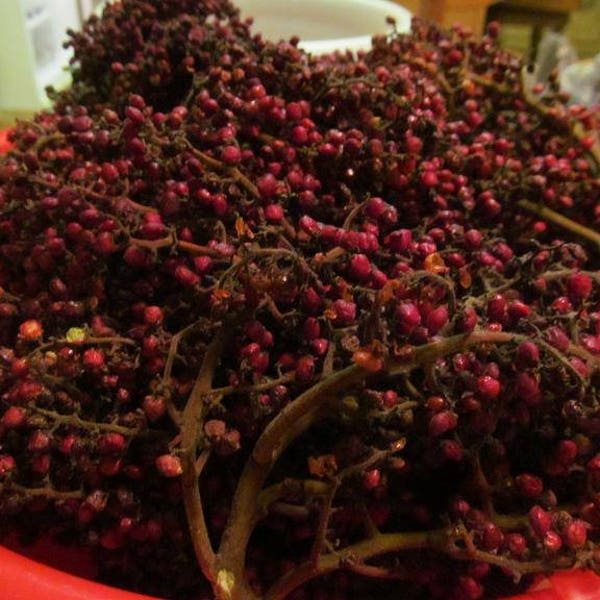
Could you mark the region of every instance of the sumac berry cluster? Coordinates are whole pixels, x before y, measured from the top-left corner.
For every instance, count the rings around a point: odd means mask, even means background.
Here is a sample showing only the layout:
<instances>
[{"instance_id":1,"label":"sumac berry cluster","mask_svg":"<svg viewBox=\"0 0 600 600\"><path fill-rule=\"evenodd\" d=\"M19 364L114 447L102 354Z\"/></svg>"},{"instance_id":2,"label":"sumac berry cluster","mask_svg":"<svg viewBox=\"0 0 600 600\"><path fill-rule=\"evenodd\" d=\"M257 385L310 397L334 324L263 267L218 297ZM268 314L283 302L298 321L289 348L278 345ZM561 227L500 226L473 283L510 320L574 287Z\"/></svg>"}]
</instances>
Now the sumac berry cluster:
<instances>
[{"instance_id":1,"label":"sumac berry cluster","mask_svg":"<svg viewBox=\"0 0 600 600\"><path fill-rule=\"evenodd\" d=\"M374 38L371 52L308 56L294 40L271 43L254 34L228 1L121 0L71 35L73 87L55 95L53 108L15 126L11 150L0 162L0 531L28 538L49 535L93 549L104 581L169 598L251 600L397 597L397 579L402 579L403 598L473 599L505 596L527 585L533 574L573 567L600 569L600 415L597 402L600 364L598 116L592 109L566 105L555 81L531 90L521 62L498 47L495 23L480 41L458 26L447 32L415 20L412 31Z\"/></svg>"}]
</instances>

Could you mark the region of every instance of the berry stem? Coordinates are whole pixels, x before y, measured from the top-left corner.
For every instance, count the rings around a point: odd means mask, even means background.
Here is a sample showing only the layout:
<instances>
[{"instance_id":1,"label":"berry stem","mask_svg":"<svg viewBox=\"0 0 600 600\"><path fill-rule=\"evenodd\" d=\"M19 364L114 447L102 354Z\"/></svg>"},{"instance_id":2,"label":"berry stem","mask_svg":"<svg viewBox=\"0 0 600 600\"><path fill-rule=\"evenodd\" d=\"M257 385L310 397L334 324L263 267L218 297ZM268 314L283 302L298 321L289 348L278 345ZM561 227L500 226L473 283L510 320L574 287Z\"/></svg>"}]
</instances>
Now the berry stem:
<instances>
[{"instance_id":1,"label":"berry stem","mask_svg":"<svg viewBox=\"0 0 600 600\"><path fill-rule=\"evenodd\" d=\"M98 431L118 433L128 437L134 437L139 434L139 429L127 427L111 423L104 423L93 421L89 421L82 419L77 414L71 414L67 415L58 413L58 412L40 408L34 405L29 405L30 410L47 417L53 420L56 425L68 425L90 431Z\"/></svg>"},{"instance_id":2,"label":"berry stem","mask_svg":"<svg viewBox=\"0 0 600 600\"><path fill-rule=\"evenodd\" d=\"M170 390L171 390L170 380L174 362L176 357L179 344L183 336L200 324L200 320L192 323L179 331L172 336L163 373L160 389L166 391L167 412L175 424L180 425L182 420L182 416L173 403Z\"/></svg>"},{"instance_id":3,"label":"berry stem","mask_svg":"<svg viewBox=\"0 0 600 600\"><path fill-rule=\"evenodd\" d=\"M561 228L570 232L578 237L593 243L600 250L600 233L597 232L566 217L547 207L535 203L528 200L523 199L518 201L518 205L525 210L542 218L545 219Z\"/></svg>"},{"instance_id":4,"label":"berry stem","mask_svg":"<svg viewBox=\"0 0 600 600\"><path fill-rule=\"evenodd\" d=\"M575 141L579 142L588 135L581 124L574 120L567 122L560 119L561 114L556 112L556 108L542 104L529 90L522 76L519 88L513 89L506 85L500 85L487 77L477 75L473 73L469 73L468 78L475 83L485 88L491 89L504 96L517 96L522 97L528 107L544 118L551 119L554 125L562 129L566 129ZM588 151L595 163L596 168L600 168L600 145L597 141Z\"/></svg>"},{"instance_id":5,"label":"berry stem","mask_svg":"<svg viewBox=\"0 0 600 600\"><path fill-rule=\"evenodd\" d=\"M257 523L268 514L269 507L276 503L279 499L287 495L317 497L324 496L330 491L330 483L314 479L297 480L287 479L271 485L263 489L260 493L257 502L257 510L255 519L255 523Z\"/></svg>"},{"instance_id":6,"label":"berry stem","mask_svg":"<svg viewBox=\"0 0 600 600\"><path fill-rule=\"evenodd\" d=\"M217 259L223 259L223 254L217 250L210 247L196 244L187 241L179 240L177 242L177 247L180 249L190 253L191 254L201 256L206 256Z\"/></svg>"},{"instance_id":7,"label":"berry stem","mask_svg":"<svg viewBox=\"0 0 600 600\"><path fill-rule=\"evenodd\" d=\"M264 596L264 600L281 600L299 586L314 578L345 567L349 569L351 564L356 564L370 558L393 551L414 550L424 549L444 544L448 535L448 531L444 529L430 532L415 532L384 534L380 534L345 548L341 551L320 556L318 564L308 560L286 574L274 583Z\"/></svg>"},{"instance_id":8,"label":"berry stem","mask_svg":"<svg viewBox=\"0 0 600 600\"><path fill-rule=\"evenodd\" d=\"M328 399L337 397L340 392L353 384L365 379L370 374L367 370L355 364L335 372L312 386L284 408L267 426L257 441L240 477L231 508L230 518L218 551L218 564L234 576L233 598L242 598L241 590L236 587L238 581L242 586L246 551L247 545L255 523L261 489L274 464L290 443L310 427L325 411ZM476 331L466 335L458 335L414 348L410 359L405 362L391 362L387 367L387 375L393 376L410 372L425 365L430 364L438 358L463 350L473 345L514 343L529 338L506 332ZM315 566L311 566L306 573L313 573Z\"/></svg>"},{"instance_id":9,"label":"berry stem","mask_svg":"<svg viewBox=\"0 0 600 600\"><path fill-rule=\"evenodd\" d=\"M403 532L379 534L351 545L341 550L321 556L317 565L308 560L287 573L274 583L264 596L262 600L282 600L295 589L310 580L339 569L355 570L356 565L362 574L380 578L388 578L393 575L393 571L364 565L364 561L392 552L411 551L427 549L446 554L455 559L471 561L476 560L488 563L513 572L517 580L524 574L541 572L548 570L567 569L573 567L573 560L568 557L561 557L553 561L517 561L504 556L482 551L475 548L469 549L460 548L457 544L463 541L464 533L460 528L453 527L421 532Z\"/></svg>"},{"instance_id":10,"label":"berry stem","mask_svg":"<svg viewBox=\"0 0 600 600\"><path fill-rule=\"evenodd\" d=\"M186 139L186 145L194 155L197 158L206 166L216 170L228 172L232 177L256 199L260 199L261 196L259 191L252 181L236 167L231 167L226 165L220 161L199 150Z\"/></svg>"},{"instance_id":11,"label":"berry stem","mask_svg":"<svg viewBox=\"0 0 600 600\"><path fill-rule=\"evenodd\" d=\"M267 391L279 385L284 385L295 380L295 371L291 371L278 378L268 380L258 383L250 385L231 386L227 386L220 388L214 388L210 391L210 395L214 395L225 396L231 394L249 394Z\"/></svg>"},{"instance_id":12,"label":"berry stem","mask_svg":"<svg viewBox=\"0 0 600 600\"><path fill-rule=\"evenodd\" d=\"M80 340L73 341L65 338L56 339L41 345L34 349L28 356L30 357L46 350L53 348L71 345L75 346L92 345L122 345L137 346L137 342L133 339L119 336L105 336L101 337L85 337Z\"/></svg>"},{"instance_id":13,"label":"berry stem","mask_svg":"<svg viewBox=\"0 0 600 600\"><path fill-rule=\"evenodd\" d=\"M85 497L83 490L61 491L48 486L38 487L34 488L23 486L12 481L0 485L0 493L5 492L13 492L28 498L41 497L56 500L80 499Z\"/></svg>"},{"instance_id":14,"label":"berry stem","mask_svg":"<svg viewBox=\"0 0 600 600\"><path fill-rule=\"evenodd\" d=\"M218 579L215 567L215 555L208 533L198 481L197 458L197 448L202 429L205 409L205 394L211 390L214 374L220 361L226 343L231 333L228 329L222 327L215 336L206 349L195 383L183 412L181 446L181 454L183 493L184 504L187 516L188 525L194 549L199 565L207 579L213 583Z\"/></svg>"}]
</instances>

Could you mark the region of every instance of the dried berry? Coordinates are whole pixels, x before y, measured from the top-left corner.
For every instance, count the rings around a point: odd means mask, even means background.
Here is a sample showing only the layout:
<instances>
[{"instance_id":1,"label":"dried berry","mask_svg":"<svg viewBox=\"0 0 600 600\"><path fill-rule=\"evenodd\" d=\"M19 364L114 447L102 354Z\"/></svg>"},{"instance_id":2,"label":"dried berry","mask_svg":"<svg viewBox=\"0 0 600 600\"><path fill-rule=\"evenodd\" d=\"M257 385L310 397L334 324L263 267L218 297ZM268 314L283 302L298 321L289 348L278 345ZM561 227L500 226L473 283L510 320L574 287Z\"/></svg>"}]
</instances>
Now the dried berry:
<instances>
[{"instance_id":1,"label":"dried berry","mask_svg":"<svg viewBox=\"0 0 600 600\"><path fill-rule=\"evenodd\" d=\"M160 474L167 478L172 478L179 477L183 471L179 458L169 454L165 454L156 458L155 464Z\"/></svg>"}]
</instances>

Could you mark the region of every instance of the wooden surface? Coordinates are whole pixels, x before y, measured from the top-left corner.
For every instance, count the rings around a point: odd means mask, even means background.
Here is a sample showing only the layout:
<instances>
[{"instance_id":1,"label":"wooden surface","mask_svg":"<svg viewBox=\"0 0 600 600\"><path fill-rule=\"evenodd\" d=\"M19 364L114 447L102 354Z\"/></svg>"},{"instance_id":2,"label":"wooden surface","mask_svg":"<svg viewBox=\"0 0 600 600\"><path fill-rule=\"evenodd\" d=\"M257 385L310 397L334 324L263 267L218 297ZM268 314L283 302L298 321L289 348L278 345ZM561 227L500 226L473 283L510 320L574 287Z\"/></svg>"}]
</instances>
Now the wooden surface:
<instances>
[{"instance_id":1,"label":"wooden surface","mask_svg":"<svg viewBox=\"0 0 600 600\"><path fill-rule=\"evenodd\" d=\"M544 12L566 13L580 8L581 0L507 0L503 1L493 0L394 0L398 3L408 8L414 14L447 27L459 23L470 28L477 35L481 35L484 30L488 8L492 5L499 5L514 6L533 13Z\"/></svg>"},{"instance_id":2,"label":"wooden surface","mask_svg":"<svg viewBox=\"0 0 600 600\"><path fill-rule=\"evenodd\" d=\"M581 0L509 0L504 2L496 2L499 4L507 4L518 7L528 8L534 11L562 12L560 13L568 12L579 9L581 5Z\"/></svg>"},{"instance_id":3,"label":"wooden surface","mask_svg":"<svg viewBox=\"0 0 600 600\"><path fill-rule=\"evenodd\" d=\"M535 62L537 55L537 49L541 41L544 30L561 31L565 28L571 13L580 7L580 0L508 0L503 2L497 2L490 6L487 16L488 20L496 20L503 24L524 25L530 27L531 31L529 46L527 51L529 60Z\"/></svg>"},{"instance_id":4,"label":"wooden surface","mask_svg":"<svg viewBox=\"0 0 600 600\"><path fill-rule=\"evenodd\" d=\"M448 27L459 23L469 28L477 35L481 35L484 29L486 20L486 15L488 7L495 0L421 0L418 14L424 18L430 20L440 23L443 26Z\"/></svg>"}]
</instances>

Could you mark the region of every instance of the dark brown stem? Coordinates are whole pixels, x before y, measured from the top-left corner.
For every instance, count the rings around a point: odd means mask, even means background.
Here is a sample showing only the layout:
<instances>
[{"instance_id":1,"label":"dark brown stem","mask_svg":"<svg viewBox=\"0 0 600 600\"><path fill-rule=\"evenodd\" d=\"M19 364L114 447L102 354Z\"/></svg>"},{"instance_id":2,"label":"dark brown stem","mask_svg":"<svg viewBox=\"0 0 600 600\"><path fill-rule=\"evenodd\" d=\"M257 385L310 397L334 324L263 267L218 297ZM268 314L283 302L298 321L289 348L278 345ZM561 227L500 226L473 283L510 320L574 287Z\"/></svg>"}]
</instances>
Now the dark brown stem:
<instances>
[{"instance_id":1,"label":"dark brown stem","mask_svg":"<svg viewBox=\"0 0 600 600\"><path fill-rule=\"evenodd\" d=\"M201 151L194 147L190 142L186 140L186 144L193 154L197 158L206 166L218 171L224 171L228 173L244 188L256 199L261 198L260 193L254 183L236 167L229 166Z\"/></svg>"},{"instance_id":2,"label":"dark brown stem","mask_svg":"<svg viewBox=\"0 0 600 600\"><path fill-rule=\"evenodd\" d=\"M352 545L338 552L322 555L316 565L310 559L287 573L273 584L264 596L264 600L282 600L295 589L304 583L316 577L332 572L383 554L396 551L424 549L445 544L449 533L445 529L431 532L417 532L386 534L380 534L376 536Z\"/></svg>"},{"instance_id":3,"label":"dark brown stem","mask_svg":"<svg viewBox=\"0 0 600 600\"><path fill-rule=\"evenodd\" d=\"M495 512L494 506L492 500L492 488L482 468L479 452L478 450L474 455L473 460L473 473L474 483L478 490L482 507L484 512L488 518L493 519Z\"/></svg>"},{"instance_id":4,"label":"dark brown stem","mask_svg":"<svg viewBox=\"0 0 600 600\"><path fill-rule=\"evenodd\" d=\"M577 370L563 353L542 339L536 337L534 342L550 354L570 372L580 384L583 388L586 379ZM567 353L576 355L576 352L571 350L574 345L571 345ZM597 358L595 362L598 362Z\"/></svg>"},{"instance_id":5,"label":"dark brown stem","mask_svg":"<svg viewBox=\"0 0 600 600\"><path fill-rule=\"evenodd\" d=\"M243 598L242 589L245 584L243 576L247 544L253 529L258 508L257 504L261 489L273 466L286 447L326 412L328 402L349 386L366 378L371 373L356 365L351 365L326 377L301 394L281 411L267 426L257 441L240 477L231 508L230 519L222 539L218 554L219 568L232 576L231 598ZM404 362L391 361L387 366L386 373L392 376L410 372L419 367L430 363L443 356L463 350L470 346L488 343L493 344L513 343L528 338L505 332L476 331L469 334L455 336L415 348L411 358Z\"/></svg>"},{"instance_id":6,"label":"dark brown stem","mask_svg":"<svg viewBox=\"0 0 600 600\"><path fill-rule=\"evenodd\" d=\"M322 400L334 392L345 388L352 383L359 381L368 375L368 371L356 365L352 365L340 371L335 372L323 380L318 382L299 396L291 403L286 406L267 426L258 440L252 454L252 459L260 466L270 465L281 453L285 449L279 444L296 425L300 419L307 416L320 407Z\"/></svg>"},{"instance_id":7,"label":"dark brown stem","mask_svg":"<svg viewBox=\"0 0 600 600\"><path fill-rule=\"evenodd\" d=\"M175 236L171 233L166 236L162 238L155 240L148 240L140 238L129 237L129 243L138 247L154 250L162 248L171 247L175 244Z\"/></svg>"},{"instance_id":8,"label":"dark brown stem","mask_svg":"<svg viewBox=\"0 0 600 600\"><path fill-rule=\"evenodd\" d=\"M597 371L600 370L600 357L592 354L580 346L571 343L568 349L568 353L578 357L586 361L593 371Z\"/></svg>"},{"instance_id":9,"label":"dark brown stem","mask_svg":"<svg viewBox=\"0 0 600 600\"><path fill-rule=\"evenodd\" d=\"M34 151L39 152L46 146L55 142L65 143L66 139L65 135L61 133L56 133L52 134L46 135L37 139L32 148Z\"/></svg>"},{"instance_id":10,"label":"dark brown stem","mask_svg":"<svg viewBox=\"0 0 600 600\"><path fill-rule=\"evenodd\" d=\"M315 536L311 550L309 559L313 564L317 565L325 544L327 533L327 529L332 509L333 501L340 482L339 480L330 485L329 489L322 499L322 504Z\"/></svg>"},{"instance_id":11,"label":"dark brown stem","mask_svg":"<svg viewBox=\"0 0 600 600\"><path fill-rule=\"evenodd\" d=\"M212 258L219 259L225 259L222 253L210 247L196 244L190 242L179 240L177 243L177 247L180 249L195 255L208 256Z\"/></svg>"},{"instance_id":12,"label":"dark brown stem","mask_svg":"<svg viewBox=\"0 0 600 600\"><path fill-rule=\"evenodd\" d=\"M379 450L375 450L369 457L357 464L349 466L338 473L332 482L328 491L323 497L321 512L314 541L310 553L310 560L316 565L325 546L327 530L332 509L333 502L336 493L343 480L363 472L372 466L388 457L390 453L388 450L383 451Z\"/></svg>"},{"instance_id":13,"label":"dark brown stem","mask_svg":"<svg viewBox=\"0 0 600 600\"><path fill-rule=\"evenodd\" d=\"M310 276L320 289L322 289L323 285L319 277L310 267L304 258L296 250L285 248L255 248L251 250L252 255L257 256L277 256L279 255L288 257L299 265L306 274Z\"/></svg>"},{"instance_id":14,"label":"dark brown stem","mask_svg":"<svg viewBox=\"0 0 600 600\"><path fill-rule=\"evenodd\" d=\"M331 485L326 482L314 479L307 479L305 480L287 480L268 486L260 492L257 502L257 510L255 522L258 522L267 515L270 506L282 498L293 496L294 498L307 496L312 497L317 497L324 496L329 492Z\"/></svg>"},{"instance_id":15,"label":"dark brown stem","mask_svg":"<svg viewBox=\"0 0 600 600\"><path fill-rule=\"evenodd\" d=\"M312 262L317 266L321 266L325 264L337 261L337 259L345 255L347 251L343 248L336 246L324 254L317 254L313 257Z\"/></svg>"},{"instance_id":16,"label":"dark brown stem","mask_svg":"<svg viewBox=\"0 0 600 600\"><path fill-rule=\"evenodd\" d=\"M530 561L520 561L511 559L505 556L482 551L475 548L470 550L457 550L449 552L450 556L455 559L462 560L471 560L485 562L499 567L506 571L512 572L516 581L526 574L544 573L543 572L569 569L574 566L574 561L572 558L563 556L552 562L540 560Z\"/></svg>"},{"instance_id":17,"label":"dark brown stem","mask_svg":"<svg viewBox=\"0 0 600 600\"><path fill-rule=\"evenodd\" d=\"M33 411L45 416L52 420L57 425L69 425L80 429L84 429L88 431L99 431L117 433L127 437L133 437L139 434L139 429L126 427L111 423L102 423L94 421L89 421L81 419L78 415L74 414L65 415L51 410L43 409L33 405L29 405L28 408Z\"/></svg>"},{"instance_id":18,"label":"dark brown stem","mask_svg":"<svg viewBox=\"0 0 600 600\"><path fill-rule=\"evenodd\" d=\"M518 205L525 210L542 218L573 234L578 237L593 243L596 247L596 249L600 249L600 233L594 230L584 226L564 216L545 206L524 199L518 201Z\"/></svg>"},{"instance_id":19,"label":"dark brown stem","mask_svg":"<svg viewBox=\"0 0 600 600\"><path fill-rule=\"evenodd\" d=\"M326 377L330 376L333 372L334 368L334 362L336 351L336 339L330 339L325 357L323 361L322 373L322 377Z\"/></svg>"},{"instance_id":20,"label":"dark brown stem","mask_svg":"<svg viewBox=\"0 0 600 600\"><path fill-rule=\"evenodd\" d=\"M410 580L414 578L414 573L412 573L406 568L401 568L397 567L391 568L380 567L366 564L362 562L351 560L347 560L344 565L347 570L364 577L386 580Z\"/></svg>"},{"instance_id":21,"label":"dark brown stem","mask_svg":"<svg viewBox=\"0 0 600 600\"><path fill-rule=\"evenodd\" d=\"M295 371L291 371L278 378L265 381L260 383L249 385L231 386L227 386L219 388L213 388L210 392L211 395L225 396L231 394L246 394L267 391L278 385L290 383L295 380Z\"/></svg>"},{"instance_id":22,"label":"dark brown stem","mask_svg":"<svg viewBox=\"0 0 600 600\"><path fill-rule=\"evenodd\" d=\"M134 201L131 199L124 196L121 198L115 198L115 200L124 199L127 205L131 208L138 212L143 213L155 213L156 209L153 207L144 205Z\"/></svg>"},{"instance_id":23,"label":"dark brown stem","mask_svg":"<svg viewBox=\"0 0 600 600\"><path fill-rule=\"evenodd\" d=\"M285 318L285 314L280 311L274 299L267 293L265 293L264 304L270 313L276 321L280 324L284 322Z\"/></svg>"},{"instance_id":24,"label":"dark brown stem","mask_svg":"<svg viewBox=\"0 0 600 600\"><path fill-rule=\"evenodd\" d=\"M347 467L338 473L336 479L340 482L357 474L360 474L374 465L386 459L390 456L391 452L390 450L383 450L375 449L368 457L359 463ZM394 445L400 448L405 446L405 440L404 439L400 444Z\"/></svg>"},{"instance_id":25,"label":"dark brown stem","mask_svg":"<svg viewBox=\"0 0 600 600\"><path fill-rule=\"evenodd\" d=\"M311 514L311 511L308 507L301 505L282 502L274 502L269 509L270 513L284 516L292 520L301 521L307 520Z\"/></svg>"},{"instance_id":26,"label":"dark brown stem","mask_svg":"<svg viewBox=\"0 0 600 600\"><path fill-rule=\"evenodd\" d=\"M203 573L210 582L215 583L217 579L217 574L215 568L215 556L209 536L203 509L198 480L197 461L197 447L203 424L204 400L205 394L211 389L213 377L219 362L228 337L227 329L221 328L207 348L195 383L184 410L182 422L181 453L183 493L183 498L191 537L197 559Z\"/></svg>"},{"instance_id":27,"label":"dark brown stem","mask_svg":"<svg viewBox=\"0 0 600 600\"><path fill-rule=\"evenodd\" d=\"M33 488L23 486L14 482L8 482L0 485L0 492L13 492L26 497L43 497L54 500L80 499L85 497L83 490L62 491L56 490L49 486Z\"/></svg>"},{"instance_id":28,"label":"dark brown stem","mask_svg":"<svg viewBox=\"0 0 600 600\"><path fill-rule=\"evenodd\" d=\"M27 356L30 357L52 348L70 345L74 346L105 345L119 345L138 346L138 343L134 339L117 336L108 336L104 337L84 337L80 340L69 340L65 338L52 340L37 347Z\"/></svg>"},{"instance_id":29,"label":"dark brown stem","mask_svg":"<svg viewBox=\"0 0 600 600\"><path fill-rule=\"evenodd\" d=\"M197 478L200 477L210 457L212 452L212 448L205 448L200 454L196 461L195 465L195 469Z\"/></svg>"},{"instance_id":30,"label":"dark brown stem","mask_svg":"<svg viewBox=\"0 0 600 600\"><path fill-rule=\"evenodd\" d=\"M230 599L244 598L246 584L243 577L246 549L251 533L256 521L260 491L272 467L289 444L325 414L328 403L337 397L341 391L369 376L369 372L356 365L351 365L326 377L301 394L281 411L267 426L257 441L240 477L231 508L230 520L222 539L218 555L218 565L228 576ZM406 374L432 363L439 358L464 350L475 345L520 343L531 338L524 335L483 330L478 330L469 334L457 335L414 348L411 355L404 361L390 360L379 376L394 376ZM377 537L373 545L370 540L352 547L352 551L371 556L408 547L429 547L432 533L411 534L385 534ZM305 581L323 573L339 568L339 558L328 555L320 558L318 568L311 561L284 577L266 596L266 600L282 598L293 589ZM512 563L506 567L512 568Z\"/></svg>"},{"instance_id":31,"label":"dark brown stem","mask_svg":"<svg viewBox=\"0 0 600 600\"><path fill-rule=\"evenodd\" d=\"M166 360L160 387L165 393L165 398L168 412L173 422L177 425L181 425L182 416L180 411L176 408L172 401L171 392L171 387L169 383L174 362L179 344L183 336L199 324L199 320L182 329L172 336L169 349Z\"/></svg>"},{"instance_id":32,"label":"dark brown stem","mask_svg":"<svg viewBox=\"0 0 600 600\"><path fill-rule=\"evenodd\" d=\"M357 216L364 206L366 201L358 203L354 206L347 216L343 224L342 225L342 229L347 230L349 229L355 217Z\"/></svg>"},{"instance_id":33,"label":"dark brown stem","mask_svg":"<svg viewBox=\"0 0 600 600\"><path fill-rule=\"evenodd\" d=\"M363 514L363 524L366 537L368 539L375 537L381 534L381 532L375 523L365 503L363 501L361 504L361 511Z\"/></svg>"},{"instance_id":34,"label":"dark brown stem","mask_svg":"<svg viewBox=\"0 0 600 600\"><path fill-rule=\"evenodd\" d=\"M304 272L311 277L320 290L324 287L317 274L312 270L304 258L295 251L287 248L257 248L247 247L244 256L233 264L225 271L221 275L217 284L216 288L222 288L227 280L239 270L245 266L255 258L264 256L273 257L281 256L290 258L293 262L297 263Z\"/></svg>"},{"instance_id":35,"label":"dark brown stem","mask_svg":"<svg viewBox=\"0 0 600 600\"><path fill-rule=\"evenodd\" d=\"M403 376L403 382L409 395L414 398L421 400L423 396L422 392L417 389L408 375Z\"/></svg>"},{"instance_id":36,"label":"dark brown stem","mask_svg":"<svg viewBox=\"0 0 600 600\"><path fill-rule=\"evenodd\" d=\"M129 188L129 181L126 180L123 194L115 196L106 195L89 189L82 186L74 185L69 186L72 190L81 194L85 197L98 202L107 202L116 205L123 202L132 209L137 212L144 213L156 213L156 208L138 203L127 197ZM61 182L50 182L38 176L31 175L26 179L32 183L43 186L49 189L59 190L64 184Z\"/></svg>"},{"instance_id":37,"label":"dark brown stem","mask_svg":"<svg viewBox=\"0 0 600 600\"><path fill-rule=\"evenodd\" d=\"M274 583L262 600L282 600L295 589L310 580L339 569L355 570L354 567L372 558L393 552L397 552L426 549L445 554L457 560L482 561L512 571L517 579L522 575L528 573L537 573L549 570L567 569L573 567L573 559L569 557L561 557L553 561L517 561L504 556L481 551L475 548L463 549L457 546L457 542L464 541L464 532L454 528L443 529L421 532L403 532L379 534L338 551L321 556L316 566L309 560L287 573ZM371 571L373 576L381 576L382 571L373 571L365 565L364 575Z\"/></svg>"},{"instance_id":38,"label":"dark brown stem","mask_svg":"<svg viewBox=\"0 0 600 600\"><path fill-rule=\"evenodd\" d=\"M513 96L518 95L522 97L529 108L538 113L541 117L552 120L554 124L567 131L575 141L579 142L585 137L589 135L580 123L572 119L564 122L559 118L567 113L557 113L555 107L547 106L542 103L529 91L527 82L521 81L520 87L514 88L499 84L486 77L480 76L470 72L467 76L470 80L484 88L492 89L504 96ZM597 168L600 167L600 145L597 141L588 151L595 163Z\"/></svg>"}]
</instances>

